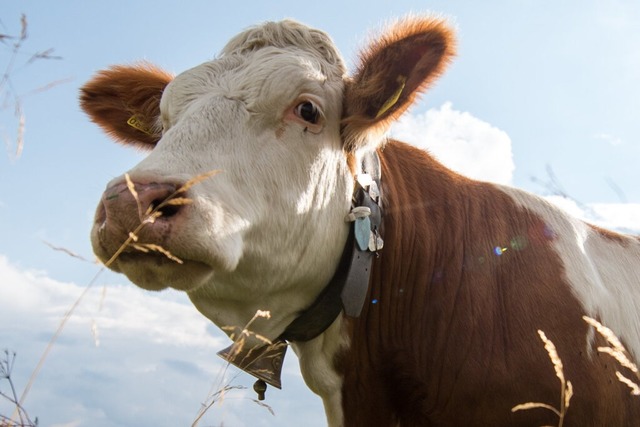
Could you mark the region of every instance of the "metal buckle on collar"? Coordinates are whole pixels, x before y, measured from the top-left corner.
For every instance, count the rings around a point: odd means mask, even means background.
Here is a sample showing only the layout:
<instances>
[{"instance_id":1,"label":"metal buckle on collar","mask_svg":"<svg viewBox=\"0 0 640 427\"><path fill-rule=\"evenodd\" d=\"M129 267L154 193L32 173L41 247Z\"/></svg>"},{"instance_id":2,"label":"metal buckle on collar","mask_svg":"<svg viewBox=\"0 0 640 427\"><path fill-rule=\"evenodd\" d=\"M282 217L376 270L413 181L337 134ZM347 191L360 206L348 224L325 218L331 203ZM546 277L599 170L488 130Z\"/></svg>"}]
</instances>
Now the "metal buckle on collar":
<instances>
[{"instance_id":1,"label":"metal buckle on collar","mask_svg":"<svg viewBox=\"0 0 640 427\"><path fill-rule=\"evenodd\" d=\"M354 222L354 233L357 245L362 252L368 250L371 252L376 253L383 248L384 242L380 235L379 227L381 223L380 194L379 188L377 182L367 173L357 175L357 186L359 186L354 194L351 211L344 219L348 222Z\"/></svg>"}]
</instances>

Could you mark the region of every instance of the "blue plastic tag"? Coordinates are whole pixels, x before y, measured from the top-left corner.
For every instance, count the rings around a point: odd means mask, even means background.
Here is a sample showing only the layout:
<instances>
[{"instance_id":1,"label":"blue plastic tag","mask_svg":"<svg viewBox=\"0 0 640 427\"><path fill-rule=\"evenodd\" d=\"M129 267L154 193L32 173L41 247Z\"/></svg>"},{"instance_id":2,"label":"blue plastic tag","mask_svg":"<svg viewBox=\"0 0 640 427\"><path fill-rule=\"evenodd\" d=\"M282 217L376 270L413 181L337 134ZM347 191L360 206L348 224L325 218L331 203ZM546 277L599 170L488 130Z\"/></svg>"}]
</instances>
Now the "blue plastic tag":
<instances>
[{"instance_id":1,"label":"blue plastic tag","mask_svg":"<svg viewBox=\"0 0 640 427\"><path fill-rule=\"evenodd\" d=\"M370 220L369 217L364 217L358 218L354 221L354 232L356 241L358 246L361 251L364 251L368 249L371 230Z\"/></svg>"}]
</instances>

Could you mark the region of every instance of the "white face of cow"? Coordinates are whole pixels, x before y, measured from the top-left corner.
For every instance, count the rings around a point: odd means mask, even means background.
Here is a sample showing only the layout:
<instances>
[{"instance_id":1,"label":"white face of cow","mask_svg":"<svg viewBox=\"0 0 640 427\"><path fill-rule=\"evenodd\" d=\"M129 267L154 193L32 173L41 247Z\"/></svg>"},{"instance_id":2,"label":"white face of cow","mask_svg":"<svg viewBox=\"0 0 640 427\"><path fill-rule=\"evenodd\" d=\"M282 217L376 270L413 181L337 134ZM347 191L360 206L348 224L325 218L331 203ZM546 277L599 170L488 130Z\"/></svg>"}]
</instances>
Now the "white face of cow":
<instances>
[{"instance_id":1,"label":"white face of cow","mask_svg":"<svg viewBox=\"0 0 640 427\"><path fill-rule=\"evenodd\" d=\"M362 63L354 78L346 78L343 61L326 34L291 21L265 24L237 35L223 50L220 57L178 75L175 79L150 65L120 66L103 71L83 87L81 101L89 116L119 141L153 148L148 157L127 173L134 188L128 186L124 175L109 183L98 208L92 234L93 250L104 263L114 257L109 267L125 274L141 288L156 290L171 287L188 292L195 305L219 326L242 326L260 309L272 312L267 326L254 325L259 333L275 339L301 310L309 306L334 274L349 231L344 219L349 210L353 188L353 165L347 160L357 158L360 151L375 149L386 129L442 71L453 53L453 34L443 21L427 18L404 21L364 53ZM145 220L148 213L177 192L181 203L155 209L162 214L154 220ZM180 192L185 183L212 170L220 172ZM119 252L127 238L130 244Z\"/></svg>"},{"instance_id":2,"label":"white face of cow","mask_svg":"<svg viewBox=\"0 0 640 427\"><path fill-rule=\"evenodd\" d=\"M342 80L340 75L327 76L320 67L321 58L302 52L295 55L275 49L264 49L252 54L226 58L201 65L178 76L167 87L160 102L164 134L152 153L128 173L134 182L173 181L182 182L210 170L220 170L219 174L192 187L189 196L194 202L184 209L185 218L166 243L177 257L208 264L214 277L184 277L167 280L154 267L141 270L139 263L119 260L118 266L141 286L151 288L170 286L184 290L191 290L217 279L232 277L234 295L241 288L251 292L272 292L275 288L315 282L326 278L326 265L334 265L341 252L346 235L344 217L349 208L351 187L339 130L341 108Z\"/></svg>"},{"instance_id":3,"label":"white face of cow","mask_svg":"<svg viewBox=\"0 0 640 427\"><path fill-rule=\"evenodd\" d=\"M340 133L344 68L336 52L325 54L319 49L333 49L330 45L314 45L311 39L308 47L265 47L255 51L243 52L232 42L221 58L198 66L177 76L164 90L160 105L162 137L148 157L128 172L143 205L160 202L163 190L158 185L174 184L165 190L166 195L195 176L215 170L220 173L191 187L186 195L192 203L163 211L163 215L139 231L139 241L158 244L185 263L180 265L159 253L141 253L134 248L128 249L114 261L112 268L125 274L140 287L155 290L170 287L191 292L203 287L201 292L214 295L216 299L262 299L275 294L285 297L290 289L296 289L294 304L308 304L330 278L342 252L347 233L344 217L349 212L352 184ZM124 175L109 183L92 232L93 249L102 261L107 261L127 237L126 227L131 228L139 218L135 203L128 195Z\"/></svg>"}]
</instances>

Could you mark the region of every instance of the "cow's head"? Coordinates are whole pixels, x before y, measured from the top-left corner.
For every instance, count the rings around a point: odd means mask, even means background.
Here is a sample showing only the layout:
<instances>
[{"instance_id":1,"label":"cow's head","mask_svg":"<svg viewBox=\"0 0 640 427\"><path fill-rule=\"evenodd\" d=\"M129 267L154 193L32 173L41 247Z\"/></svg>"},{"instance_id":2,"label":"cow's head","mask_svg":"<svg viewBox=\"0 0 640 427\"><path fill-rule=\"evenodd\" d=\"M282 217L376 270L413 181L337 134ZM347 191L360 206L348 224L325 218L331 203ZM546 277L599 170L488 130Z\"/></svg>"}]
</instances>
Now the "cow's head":
<instances>
[{"instance_id":1,"label":"cow's head","mask_svg":"<svg viewBox=\"0 0 640 427\"><path fill-rule=\"evenodd\" d=\"M258 308L271 310L272 320L263 333L273 339L300 310L310 304L335 272L349 230L344 218L350 208L358 155L381 146L387 128L442 71L453 54L453 33L442 20L410 18L395 25L361 54L361 62L354 76L348 76L341 56L327 35L292 21L269 23L244 31L229 42L218 58L173 77L151 65L119 66L100 72L82 88L81 104L92 119L119 142L149 149L149 155L127 173L134 188L121 176L109 183L98 207L91 236L94 251L103 263L111 258L136 229L137 246L127 245L109 267L128 276L139 287L155 290L171 287L188 292L197 307L220 326L244 324ZM145 215L177 191L178 202L157 208L160 216L145 222ZM220 172L182 191L180 187L193 178L214 170Z\"/></svg>"}]
</instances>

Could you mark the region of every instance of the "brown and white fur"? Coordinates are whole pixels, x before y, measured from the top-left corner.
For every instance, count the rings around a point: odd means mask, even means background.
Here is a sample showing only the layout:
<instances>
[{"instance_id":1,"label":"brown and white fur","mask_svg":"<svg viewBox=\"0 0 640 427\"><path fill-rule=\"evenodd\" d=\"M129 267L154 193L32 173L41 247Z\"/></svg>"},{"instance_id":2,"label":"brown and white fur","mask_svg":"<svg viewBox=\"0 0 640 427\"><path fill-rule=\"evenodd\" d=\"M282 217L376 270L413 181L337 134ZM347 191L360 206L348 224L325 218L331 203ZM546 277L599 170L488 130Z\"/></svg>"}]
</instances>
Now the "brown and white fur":
<instances>
[{"instance_id":1,"label":"brown and white fur","mask_svg":"<svg viewBox=\"0 0 640 427\"><path fill-rule=\"evenodd\" d=\"M640 403L615 377L614 362L593 349L598 341L581 316L594 316L617 332L635 357L640 354L640 240L600 229L571 218L536 196L514 189L468 179L447 169L427 153L384 136L389 127L444 70L456 51L454 33L445 21L431 17L413 17L398 21L362 52L358 69L350 75L328 35L291 21L269 23L244 31L229 42L219 57L174 77L148 64L117 66L100 72L82 88L81 105L91 118L119 142L149 149L149 156L128 172L139 197L134 198L122 175L109 183L99 205L91 238L97 257L106 262L141 221L139 213L162 200L194 176L217 169L220 173L188 189L190 204L175 206L139 232L139 241L159 245L185 262L179 265L158 253L142 253L129 247L109 266L145 289L175 288L187 292L197 309L219 326L244 326L258 310L269 310L272 318L256 320L251 329L272 340L317 297L335 271L348 234L347 214L361 153L377 149L382 167L384 249L374 263L367 301L358 319L340 315L329 329L309 342L293 343L307 385L323 399L329 426L533 426L557 424L557 416L544 408L512 413L514 405L532 401L559 406L560 385L536 331L542 329L555 344L575 391L564 426L633 425L640 417ZM126 123L135 116L137 129Z\"/></svg>"}]
</instances>

